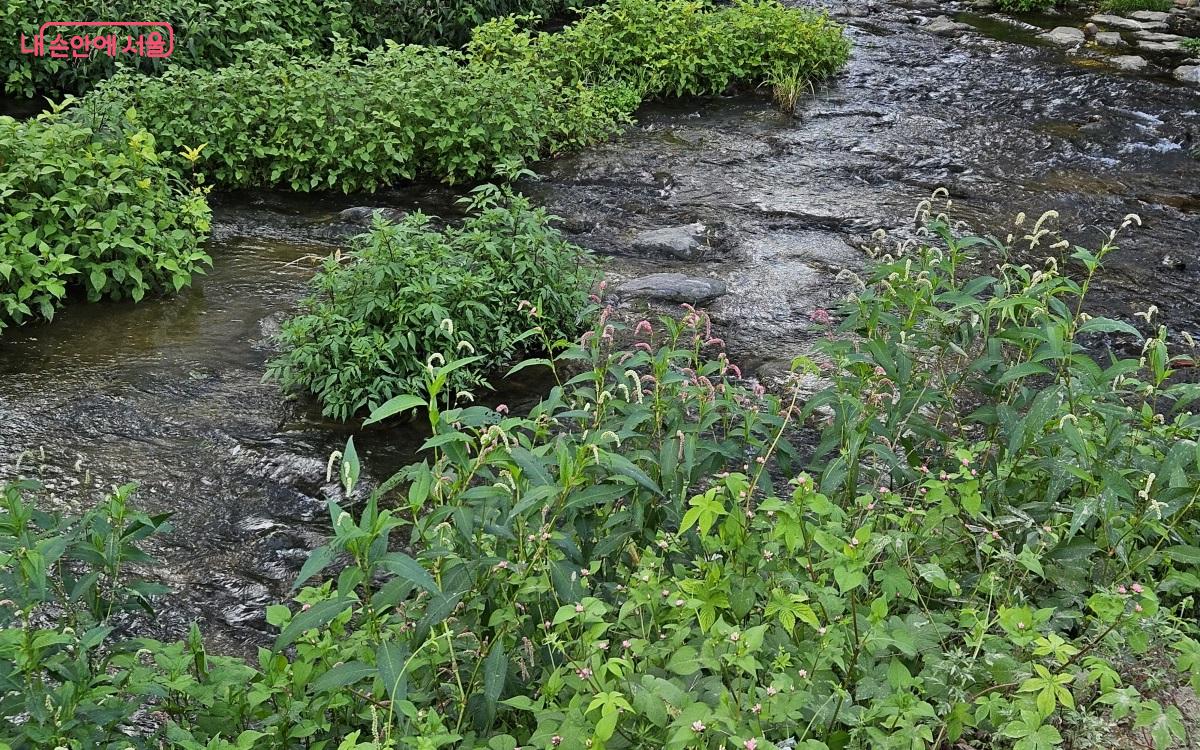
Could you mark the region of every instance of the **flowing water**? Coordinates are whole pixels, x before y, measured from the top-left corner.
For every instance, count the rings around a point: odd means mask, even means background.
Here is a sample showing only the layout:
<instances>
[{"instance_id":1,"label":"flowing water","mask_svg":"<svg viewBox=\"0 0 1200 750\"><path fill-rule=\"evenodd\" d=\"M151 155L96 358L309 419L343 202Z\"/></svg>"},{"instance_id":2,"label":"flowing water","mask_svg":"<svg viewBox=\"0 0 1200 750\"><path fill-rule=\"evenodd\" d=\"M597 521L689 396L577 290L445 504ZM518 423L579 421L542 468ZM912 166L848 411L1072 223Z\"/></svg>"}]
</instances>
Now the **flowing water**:
<instances>
[{"instance_id":1,"label":"flowing water","mask_svg":"<svg viewBox=\"0 0 1200 750\"><path fill-rule=\"evenodd\" d=\"M544 178L523 187L561 216L572 239L601 253L614 280L663 270L719 278L729 290L709 306L737 362L765 377L820 334L809 313L835 303L848 284L839 271L861 268L860 244L877 228L909 232L915 203L940 185L949 188L959 217L984 230L1001 231L1015 212L1060 211L1060 227L1081 244L1093 244L1125 215L1138 212L1145 225L1129 237L1105 274L1098 305L1123 319L1155 303L1173 326L1199 333L1200 162L1189 151L1200 139L1200 88L1175 82L1161 70L1135 75L1115 72L1103 51L1072 52L1039 44L1034 29L988 15L960 14L975 29L952 38L935 37L917 24L937 12L880 4L846 20L856 48L846 72L802 101L795 118L781 114L761 95L649 105L629 132L607 144L540 166ZM0 480L21 474L41 477L60 504L78 509L112 484L137 481L141 508L173 512L176 531L156 545L163 563L153 572L178 592L162 610L161 630L172 634L197 618L223 649L240 650L264 637L263 605L283 596L308 550L321 541L326 525L325 498L339 491L326 480L327 459L355 430L323 420L310 403L289 398L261 379L279 323L302 296L314 262L359 228L338 212L363 204L453 216L455 192L417 186L367 197L301 196L270 192L226 194L216 200L212 271L179 297L131 304L72 305L51 324L10 330L0 340ZM412 457L422 435L415 426L403 425L356 435L369 477L377 480ZM701 252L686 259L640 253L631 239L639 231L693 222L706 224L709 240ZM515 405L533 402L544 382L505 383L496 399ZM1031 19L1042 27L1067 23L1060 19ZM642 304L622 301L630 315Z\"/></svg>"}]
</instances>

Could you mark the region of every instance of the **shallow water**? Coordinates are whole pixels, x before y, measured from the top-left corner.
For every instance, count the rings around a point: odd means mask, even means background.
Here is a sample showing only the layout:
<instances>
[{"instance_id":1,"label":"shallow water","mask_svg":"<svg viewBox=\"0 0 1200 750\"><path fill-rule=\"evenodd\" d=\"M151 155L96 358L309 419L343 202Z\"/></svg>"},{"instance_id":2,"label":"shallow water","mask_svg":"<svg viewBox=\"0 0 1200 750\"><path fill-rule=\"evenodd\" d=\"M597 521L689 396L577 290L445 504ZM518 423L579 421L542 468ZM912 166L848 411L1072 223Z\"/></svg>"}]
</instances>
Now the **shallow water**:
<instances>
[{"instance_id":1,"label":"shallow water","mask_svg":"<svg viewBox=\"0 0 1200 750\"><path fill-rule=\"evenodd\" d=\"M1059 210L1062 227L1080 244L1092 244L1127 213L1139 213L1146 224L1129 238L1104 277L1098 306L1124 319L1154 303L1174 326L1199 331L1200 162L1187 152L1200 136L1200 90L1173 81L1160 70L1142 76L1115 73L1098 50L1074 54L1036 42L1035 32L989 16L961 15L978 29L951 40L927 34L915 22L938 13L882 4L867 17L847 18L856 49L847 72L803 101L795 118L778 113L762 95L647 106L634 129L608 144L540 166L544 179L523 187L561 216L573 239L605 255L614 286L624 277L667 270L723 279L731 292L709 306L736 361L765 376L808 346L821 330L808 319L813 308L831 306L849 287L837 272L862 267L859 245L876 228L911 231L913 205L939 185L948 187L961 219L998 232L1017 211ZM143 508L174 511L177 531L158 544L164 562L155 572L179 592L164 608L162 632L175 633L195 617L224 649L239 650L263 637L262 605L283 596L304 557L326 531L325 498L339 490L325 480L327 459L355 430L323 420L311 404L290 400L261 378L278 324L303 294L314 256L326 254L357 228L338 219L339 210L366 204L454 215L454 190L419 186L366 197L300 196L274 192L230 193L216 201L212 272L178 298L133 304L73 305L51 324L8 331L0 341L0 477L40 475L63 506L81 507L111 484L138 481ZM687 261L640 254L631 245L634 232L696 221L710 227L710 246ZM422 438L419 428L402 425L357 437L369 481L408 461ZM497 398L516 405L533 401L544 383L506 384ZM638 315L638 304L623 303L626 315ZM1062 19L1031 19L1040 27Z\"/></svg>"}]
</instances>

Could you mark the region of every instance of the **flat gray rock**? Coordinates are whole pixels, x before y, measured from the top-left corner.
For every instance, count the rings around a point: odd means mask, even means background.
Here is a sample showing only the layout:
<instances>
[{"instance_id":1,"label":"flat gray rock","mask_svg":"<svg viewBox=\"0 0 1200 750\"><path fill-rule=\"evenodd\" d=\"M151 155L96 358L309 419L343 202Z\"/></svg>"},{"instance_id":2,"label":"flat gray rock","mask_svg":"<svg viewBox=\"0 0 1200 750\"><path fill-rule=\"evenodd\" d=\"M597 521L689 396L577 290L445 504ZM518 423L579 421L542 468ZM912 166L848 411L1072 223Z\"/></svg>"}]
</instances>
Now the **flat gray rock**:
<instances>
[{"instance_id":1,"label":"flat gray rock","mask_svg":"<svg viewBox=\"0 0 1200 750\"><path fill-rule=\"evenodd\" d=\"M1167 22L1172 15L1168 12L1145 10L1140 10L1128 14L1132 18L1140 21L1163 22Z\"/></svg>"},{"instance_id":2,"label":"flat gray rock","mask_svg":"<svg viewBox=\"0 0 1200 750\"><path fill-rule=\"evenodd\" d=\"M692 277L677 273L656 273L631 279L620 284L616 290L620 296L652 299L667 302L701 305L727 294L727 287L724 281L705 277Z\"/></svg>"},{"instance_id":3,"label":"flat gray rock","mask_svg":"<svg viewBox=\"0 0 1200 750\"><path fill-rule=\"evenodd\" d=\"M1110 58L1110 62L1119 69L1127 71L1139 71L1145 69L1148 64L1144 58L1133 55L1122 55Z\"/></svg>"},{"instance_id":4,"label":"flat gray rock","mask_svg":"<svg viewBox=\"0 0 1200 750\"><path fill-rule=\"evenodd\" d=\"M1079 28L1064 26L1059 26L1050 31L1040 34L1039 38L1054 44L1063 45L1072 45L1083 44L1085 40L1084 32Z\"/></svg>"},{"instance_id":5,"label":"flat gray rock","mask_svg":"<svg viewBox=\"0 0 1200 750\"><path fill-rule=\"evenodd\" d=\"M1133 32L1137 38L1142 40L1158 42L1181 42L1186 38L1179 35L1168 33L1149 31L1143 31Z\"/></svg>"},{"instance_id":6,"label":"flat gray rock","mask_svg":"<svg viewBox=\"0 0 1200 750\"><path fill-rule=\"evenodd\" d=\"M706 245L707 229L705 224L697 223L682 225L641 232L634 236L632 243L636 250L653 253L664 253L676 258L686 260L694 258Z\"/></svg>"},{"instance_id":7,"label":"flat gray rock","mask_svg":"<svg viewBox=\"0 0 1200 750\"><path fill-rule=\"evenodd\" d=\"M1119 32L1098 32L1095 36L1096 43L1102 46L1121 46L1126 44L1126 43Z\"/></svg>"},{"instance_id":8,"label":"flat gray rock","mask_svg":"<svg viewBox=\"0 0 1200 750\"><path fill-rule=\"evenodd\" d=\"M1174 68L1173 75L1176 79L1184 82L1200 84L1200 65L1185 65Z\"/></svg>"},{"instance_id":9,"label":"flat gray rock","mask_svg":"<svg viewBox=\"0 0 1200 750\"><path fill-rule=\"evenodd\" d=\"M1177 52L1182 50L1180 42L1173 42L1139 41L1137 45L1140 49L1153 52Z\"/></svg>"},{"instance_id":10,"label":"flat gray rock","mask_svg":"<svg viewBox=\"0 0 1200 750\"><path fill-rule=\"evenodd\" d=\"M1161 30L1167 28L1166 22L1148 21L1141 21L1131 18L1127 18L1111 14L1096 14L1089 19L1095 23L1121 29L1132 30Z\"/></svg>"},{"instance_id":11,"label":"flat gray rock","mask_svg":"<svg viewBox=\"0 0 1200 750\"><path fill-rule=\"evenodd\" d=\"M935 34L948 36L967 31L971 29L969 25L957 22L944 15L939 15L924 26L927 31Z\"/></svg>"}]
</instances>

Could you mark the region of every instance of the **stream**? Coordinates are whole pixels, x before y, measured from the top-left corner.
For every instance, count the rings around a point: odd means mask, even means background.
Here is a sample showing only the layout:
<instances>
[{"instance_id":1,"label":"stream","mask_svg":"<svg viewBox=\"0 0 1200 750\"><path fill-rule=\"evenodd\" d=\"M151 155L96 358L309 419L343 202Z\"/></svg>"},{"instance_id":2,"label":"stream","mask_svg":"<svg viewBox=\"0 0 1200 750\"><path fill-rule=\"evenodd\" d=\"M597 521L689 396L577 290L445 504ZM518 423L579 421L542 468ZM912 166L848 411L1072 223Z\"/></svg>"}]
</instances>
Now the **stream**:
<instances>
[{"instance_id":1,"label":"stream","mask_svg":"<svg viewBox=\"0 0 1200 750\"><path fill-rule=\"evenodd\" d=\"M1169 72L1180 56L1157 58L1140 74L1118 71L1106 50L1075 50L1045 43L1037 33L1055 25L1081 25L1081 19L1038 17L1016 23L990 13L915 0L835 9L855 44L851 63L843 74L803 99L794 118L777 111L764 94L649 104L629 131L609 143L539 165L540 179L521 186L559 217L572 240L599 253L624 316L672 309L678 300L649 274L674 273L709 284L708 308L741 368L767 380L824 331L808 317L814 309L834 306L850 287L845 272L863 267L862 245L876 228L911 233L915 204L941 185L951 191L957 217L984 231L1005 232L1016 212L1059 211L1059 226L1076 243L1093 246L1130 212L1145 223L1121 242L1102 279L1094 305L1123 320L1154 303L1170 327L1200 333L1200 159L1188 152L1200 145L1200 86L1175 81ZM115 483L138 482L137 506L152 512L172 511L175 531L153 545L162 563L152 573L176 591L163 605L155 630L174 637L196 619L219 649L241 653L266 638L265 605L283 598L309 550L322 541L328 524L324 500L341 492L326 476L329 455L354 433L369 480L378 481L414 457L423 433L408 424L364 432L325 420L313 403L288 397L261 376L274 351L272 335L302 297L315 262L365 226L367 208L415 209L453 218L458 193L445 187L417 185L366 196L298 195L272 190L215 195L211 271L178 297L127 304L74 304L49 324L8 330L0 340L0 481L22 475L41 478L57 504L78 511ZM517 409L538 399L545 382L504 383L494 399ZM924 24L943 12L969 27L946 36L932 33ZM691 241L669 251L644 239L659 229Z\"/></svg>"}]
</instances>

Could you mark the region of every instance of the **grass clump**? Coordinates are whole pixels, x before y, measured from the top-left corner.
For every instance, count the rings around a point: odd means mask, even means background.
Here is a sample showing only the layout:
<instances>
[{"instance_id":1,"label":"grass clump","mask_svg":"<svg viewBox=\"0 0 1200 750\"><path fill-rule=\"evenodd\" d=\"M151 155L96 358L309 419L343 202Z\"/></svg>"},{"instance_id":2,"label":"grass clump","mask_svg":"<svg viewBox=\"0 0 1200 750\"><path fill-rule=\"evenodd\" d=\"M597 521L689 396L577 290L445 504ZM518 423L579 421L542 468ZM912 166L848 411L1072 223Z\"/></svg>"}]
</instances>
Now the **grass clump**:
<instances>
[{"instance_id":1,"label":"grass clump","mask_svg":"<svg viewBox=\"0 0 1200 750\"><path fill-rule=\"evenodd\" d=\"M218 183L230 186L285 185L294 189L372 190L394 181L421 176L453 182L490 179L503 164L520 163L606 138L623 125L646 96L717 94L734 85L758 86L780 65L789 65L797 85L829 75L845 62L848 47L839 28L822 16L765 1L714 9L689 0L622 0L585 12L580 21L561 32L541 34L519 30L514 19L483 25L464 55L442 48L387 46L359 61L341 52L329 58L303 59L276 56L215 71L173 69L161 77L123 76L109 81L87 100L80 116L110 118L135 108L145 126L171 152L207 143L200 166Z\"/></svg>"},{"instance_id":2,"label":"grass clump","mask_svg":"<svg viewBox=\"0 0 1200 750\"><path fill-rule=\"evenodd\" d=\"M470 356L464 365L450 373L445 387L462 398L488 383L485 378L522 352L575 333L592 278L584 251L564 241L543 209L532 208L526 198L504 189L487 186L476 189L463 225L440 231L431 227L430 218L416 212L395 225L378 220L370 232L355 239L348 253L330 257L312 282L314 295L303 303L301 314L285 323L280 337L287 353L271 364L269 372L286 387L309 391L319 399L326 414L344 421L361 410L375 408L394 395L418 388L432 363ZM532 320L541 327L536 338L525 334Z\"/></svg>"},{"instance_id":3,"label":"grass clump","mask_svg":"<svg viewBox=\"0 0 1200 750\"><path fill-rule=\"evenodd\" d=\"M202 193L184 184L163 162L150 133L129 127L100 136L90 129L46 113L25 123L0 116L0 197L5 209L0 215L0 327L37 319L49 320L74 291L92 301L104 298L138 300L155 291L179 291L211 262L200 246L209 232L210 212Z\"/></svg>"},{"instance_id":4,"label":"grass clump","mask_svg":"<svg viewBox=\"0 0 1200 750\"><path fill-rule=\"evenodd\" d=\"M380 406L373 419L422 406L432 430L423 461L403 469L354 509L329 501L334 535L302 567L294 603L270 606L266 617L279 634L254 665L206 653L198 633L180 643L133 642L103 626L111 613L145 595L118 571L137 541L163 521L131 513L125 490L76 524L32 513L26 487L9 490L0 519L0 573L9 600L0 604L0 738L18 746L90 746L282 749L300 736L314 746L354 750L405 748L645 748L747 750L984 747L1013 750L1131 744L1165 749L1185 742L1185 716L1165 695L1200 683L1195 595L1200 586L1200 419L1187 409L1200 393L1174 371L1197 355L1154 329L1134 358L1094 359L1082 343L1107 335L1142 339L1130 323L1083 314L1087 292L1114 240L1093 251L1054 241L1043 219L1022 230L1030 246L1062 252L1040 269L1009 260L1004 242L954 234L948 220L924 211L925 241L881 249L862 293L842 310L841 330L814 361L797 360L796 376L823 373L828 386L806 402L798 378L775 396L740 377L701 312L636 325L633 350L615 349L606 317L582 343L557 346L550 366L586 365L524 416L455 405L451 378L463 361L428 362L418 390ZM791 442L811 417L821 431L815 454L803 457ZM58 560L86 560L103 573L51 586L56 570L79 575ZM338 474L348 495L359 480L359 459L350 440ZM989 275L970 276L980 246L1000 260ZM138 733L120 731L144 707L160 722Z\"/></svg>"},{"instance_id":5,"label":"grass clump","mask_svg":"<svg viewBox=\"0 0 1200 750\"><path fill-rule=\"evenodd\" d=\"M1101 0L1100 8L1103 12L1112 13L1129 13L1142 10L1165 12L1172 10L1175 6L1172 0Z\"/></svg>"}]
</instances>

